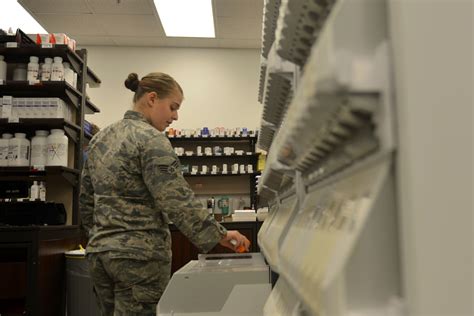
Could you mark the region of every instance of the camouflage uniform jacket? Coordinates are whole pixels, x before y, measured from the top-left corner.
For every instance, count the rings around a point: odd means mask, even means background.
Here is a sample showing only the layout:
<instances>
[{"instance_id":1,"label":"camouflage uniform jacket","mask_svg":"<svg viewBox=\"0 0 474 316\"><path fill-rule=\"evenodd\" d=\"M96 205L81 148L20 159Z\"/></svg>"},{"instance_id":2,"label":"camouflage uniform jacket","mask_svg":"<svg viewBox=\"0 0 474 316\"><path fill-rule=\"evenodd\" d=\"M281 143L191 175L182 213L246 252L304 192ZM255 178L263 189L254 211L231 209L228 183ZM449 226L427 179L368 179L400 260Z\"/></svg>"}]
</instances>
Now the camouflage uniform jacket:
<instances>
[{"instance_id":1,"label":"camouflage uniform jacket","mask_svg":"<svg viewBox=\"0 0 474 316\"><path fill-rule=\"evenodd\" d=\"M215 221L195 198L191 189L182 175L179 161L167 137L150 125L141 113L127 110L123 119L102 130L90 142L87 160L84 164L80 197L81 226L89 237L87 253L110 251L121 253L119 257L142 259L158 259L171 261L171 241L167 218L202 251L206 252L213 248L226 233L226 229Z\"/></svg>"}]
</instances>

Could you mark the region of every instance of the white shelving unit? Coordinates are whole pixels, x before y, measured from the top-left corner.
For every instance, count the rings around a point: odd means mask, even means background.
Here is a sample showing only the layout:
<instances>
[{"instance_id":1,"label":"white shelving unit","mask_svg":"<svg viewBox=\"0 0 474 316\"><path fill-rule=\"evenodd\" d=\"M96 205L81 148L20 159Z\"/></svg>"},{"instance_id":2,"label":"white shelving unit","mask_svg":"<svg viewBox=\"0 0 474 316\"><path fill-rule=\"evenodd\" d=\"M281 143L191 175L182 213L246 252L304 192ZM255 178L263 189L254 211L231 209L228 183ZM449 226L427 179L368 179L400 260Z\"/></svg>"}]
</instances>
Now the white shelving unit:
<instances>
[{"instance_id":1,"label":"white shelving unit","mask_svg":"<svg viewBox=\"0 0 474 316\"><path fill-rule=\"evenodd\" d=\"M469 36L460 36L472 22L472 5L469 1L439 2L383 0L293 1L282 1L273 45L265 59L266 74L262 93L264 104L262 134L268 129L266 142L257 144L270 152L258 186L259 198L269 204L270 213L258 236L259 245L273 270L280 275L264 308L264 315L364 315L463 316L472 315L473 277L472 247L465 248L472 239L472 26ZM281 100L282 89L272 89L270 78L281 74L282 65L293 65L291 88L283 119L277 124L268 121L269 114L278 115L281 107L274 108L269 100ZM320 15L312 20L316 8Z\"/></svg>"}]
</instances>

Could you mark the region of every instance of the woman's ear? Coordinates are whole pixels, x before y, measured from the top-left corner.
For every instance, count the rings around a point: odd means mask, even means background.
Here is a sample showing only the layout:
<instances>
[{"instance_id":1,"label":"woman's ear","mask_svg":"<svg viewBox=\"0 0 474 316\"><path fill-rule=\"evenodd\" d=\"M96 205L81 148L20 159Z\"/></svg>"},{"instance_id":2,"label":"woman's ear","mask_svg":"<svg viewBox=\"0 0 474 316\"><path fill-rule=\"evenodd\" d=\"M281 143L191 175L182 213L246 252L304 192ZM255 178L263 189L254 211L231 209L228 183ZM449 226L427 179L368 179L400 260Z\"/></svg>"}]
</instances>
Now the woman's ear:
<instances>
[{"instance_id":1,"label":"woman's ear","mask_svg":"<svg viewBox=\"0 0 474 316\"><path fill-rule=\"evenodd\" d=\"M154 103L158 97L156 92L149 92L146 97L147 99L147 105L150 107L152 107Z\"/></svg>"}]
</instances>

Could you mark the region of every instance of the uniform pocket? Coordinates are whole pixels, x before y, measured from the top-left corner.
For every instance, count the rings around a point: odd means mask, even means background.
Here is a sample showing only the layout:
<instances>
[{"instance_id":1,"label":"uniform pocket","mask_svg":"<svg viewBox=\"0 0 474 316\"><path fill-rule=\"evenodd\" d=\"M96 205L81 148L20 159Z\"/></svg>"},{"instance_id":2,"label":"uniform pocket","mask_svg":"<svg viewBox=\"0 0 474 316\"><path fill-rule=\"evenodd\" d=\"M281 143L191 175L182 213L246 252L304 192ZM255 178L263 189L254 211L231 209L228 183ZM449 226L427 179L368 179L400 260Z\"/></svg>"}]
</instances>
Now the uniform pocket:
<instances>
[{"instance_id":1,"label":"uniform pocket","mask_svg":"<svg viewBox=\"0 0 474 316\"><path fill-rule=\"evenodd\" d=\"M138 285L134 285L132 288L132 295L134 299L138 302L143 303L158 303L163 291L160 287L146 286Z\"/></svg>"}]
</instances>

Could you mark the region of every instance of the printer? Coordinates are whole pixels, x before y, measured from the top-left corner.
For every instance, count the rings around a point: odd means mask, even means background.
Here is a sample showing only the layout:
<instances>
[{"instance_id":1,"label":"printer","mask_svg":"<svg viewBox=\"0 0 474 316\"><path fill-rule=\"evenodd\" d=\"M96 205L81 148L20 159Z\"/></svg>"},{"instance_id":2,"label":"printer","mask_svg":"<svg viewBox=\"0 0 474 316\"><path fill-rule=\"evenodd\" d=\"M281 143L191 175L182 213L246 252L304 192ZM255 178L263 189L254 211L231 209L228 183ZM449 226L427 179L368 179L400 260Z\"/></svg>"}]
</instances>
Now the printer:
<instances>
[{"instance_id":1,"label":"printer","mask_svg":"<svg viewBox=\"0 0 474 316\"><path fill-rule=\"evenodd\" d=\"M261 315L264 304L271 292L270 275L269 267L260 253L243 253L241 254L200 254L197 260L193 260L174 273L157 306L157 316L191 316L214 315L228 316L235 315Z\"/></svg>"}]
</instances>

